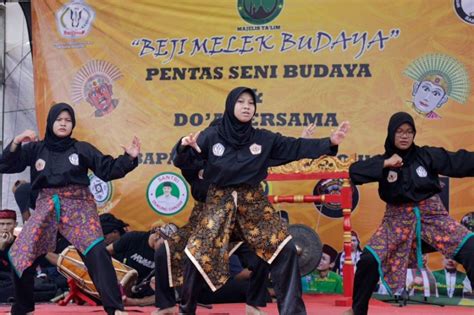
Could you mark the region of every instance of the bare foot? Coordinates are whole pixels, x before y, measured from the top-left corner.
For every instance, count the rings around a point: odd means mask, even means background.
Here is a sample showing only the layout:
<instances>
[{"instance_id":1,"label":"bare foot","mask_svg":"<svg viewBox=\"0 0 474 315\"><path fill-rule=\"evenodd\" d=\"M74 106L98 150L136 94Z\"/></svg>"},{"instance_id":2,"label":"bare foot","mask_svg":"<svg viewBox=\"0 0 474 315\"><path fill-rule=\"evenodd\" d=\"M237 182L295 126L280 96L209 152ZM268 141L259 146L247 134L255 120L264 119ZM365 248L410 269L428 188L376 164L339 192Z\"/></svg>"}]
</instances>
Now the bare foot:
<instances>
[{"instance_id":1,"label":"bare foot","mask_svg":"<svg viewBox=\"0 0 474 315\"><path fill-rule=\"evenodd\" d=\"M246 307L246 315L265 315L267 314L258 308L247 304Z\"/></svg>"},{"instance_id":2,"label":"bare foot","mask_svg":"<svg viewBox=\"0 0 474 315\"><path fill-rule=\"evenodd\" d=\"M354 315L354 313L352 309L350 309L345 311L341 314L344 315Z\"/></svg>"},{"instance_id":3,"label":"bare foot","mask_svg":"<svg viewBox=\"0 0 474 315\"><path fill-rule=\"evenodd\" d=\"M115 310L114 315L128 315L128 312L123 311L119 310Z\"/></svg>"},{"instance_id":4,"label":"bare foot","mask_svg":"<svg viewBox=\"0 0 474 315\"><path fill-rule=\"evenodd\" d=\"M151 315L171 315L175 314L175 307L168 307L170 308L161 309L157 309L152 312Z\"/></svg>"}]
</instances>

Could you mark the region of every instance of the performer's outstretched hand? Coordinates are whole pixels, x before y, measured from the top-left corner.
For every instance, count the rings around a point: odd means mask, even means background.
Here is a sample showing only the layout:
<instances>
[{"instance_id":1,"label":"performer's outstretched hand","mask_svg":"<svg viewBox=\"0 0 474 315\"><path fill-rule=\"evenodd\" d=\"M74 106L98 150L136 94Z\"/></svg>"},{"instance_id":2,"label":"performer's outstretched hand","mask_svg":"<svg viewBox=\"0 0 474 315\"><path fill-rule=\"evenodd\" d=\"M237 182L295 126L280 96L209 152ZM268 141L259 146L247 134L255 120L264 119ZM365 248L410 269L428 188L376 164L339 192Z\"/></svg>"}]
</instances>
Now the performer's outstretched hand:
<instances>
[{"instance_id":1,"label":"performer's outstretched hand","mask_svg":"<svg viewBox=\"0 0 474 315\"><path fill-rule=\"evenodd\" d=\"M384 163L384 167L387 168L398 168L403 166L403 159L397 154L393 154L390 158L385 160Z\"/></svg>"},{"instance_id":2,"label":"performer's outstretched hand","mask_svg":"<svg viewBox=\"0 0 474 315\"><path fill-rule=\"evenodd\" d=\"M138 137L134 136L134 137L131 144L127 147L121 145L122 147L128 155L134 159L137 157L140 152L141 147L141 143Z\"/></svg>"},{"instance_id":3,"label":"performer's outstretched hand","mask_svg":"<svg viewBox=\"0 0 474 315\"><path fill-rule=\"evenodd\" d=\"M200 133L200 131L195 134L191 133L187 136L182 138L181 141L181 145L184 146L190 146L194 149L199 153L201 153L201 150L197 143L197 140Z\"/></svg>"},{"instance_id":4,"label":"performer's outstretched hand","mask_svg":"<svg viewBox=\"0 0 474 315\"><path fill-rule=\"evenodd\" d=\"M35 131L27 129L20 134L15 137L13 141L13 143L18 145L23 142L34 142L38 141L38 138Z\"/></svg>"},{"instance_id":5,"label":"performer's outstretched hand","mask_svg":"<svg viewBox=\"0 0 474 315\"><path fill-rule=\"evenodd\" d=\"M311 138L313 136L315 128L316 127L314 123L311 123L311 124L304 128L301 135L301 138Z\"/></svg>"},{"instance_id":6,"label":"performer's outstretched hand","mask_svg":"<svg viewBox=\"0 0 474 315\"><path fill-rule=\"evenodd\" d=\"M339 145L345 138L350 129L350 123L347 121L343 121L339 126L336 131L333 132L330 137L330 140L333 145Z\"/></svg>"}]
</instances>

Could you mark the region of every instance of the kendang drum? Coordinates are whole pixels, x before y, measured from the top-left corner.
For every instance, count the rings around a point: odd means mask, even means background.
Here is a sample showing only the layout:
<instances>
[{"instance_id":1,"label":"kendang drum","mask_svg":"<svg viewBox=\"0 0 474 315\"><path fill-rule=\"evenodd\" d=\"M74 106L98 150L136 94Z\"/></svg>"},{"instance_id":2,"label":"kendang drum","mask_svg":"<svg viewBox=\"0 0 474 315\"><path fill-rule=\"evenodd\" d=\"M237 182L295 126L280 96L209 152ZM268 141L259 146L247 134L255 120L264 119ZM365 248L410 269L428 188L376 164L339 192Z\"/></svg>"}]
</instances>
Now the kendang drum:
<instances>
[{"instance_id":1,"label":"kendang drum","mask_svg":"<svg viewBox=\"0 0 474 315\"><path fill-rule=\"evenodd\" d=\"M95 298L100 300L100 296L89 275L86 267L81 257L74 246L69 246L62 251L59 255L57 269L63 275L68 279L72 279L81 290ZM113 258L112 259L112 263L116 273L118 281L122 291L122 294L129 296L132 288L136 282L138 274L136 270L124 264Z\"/></svg>"}]
</instances>

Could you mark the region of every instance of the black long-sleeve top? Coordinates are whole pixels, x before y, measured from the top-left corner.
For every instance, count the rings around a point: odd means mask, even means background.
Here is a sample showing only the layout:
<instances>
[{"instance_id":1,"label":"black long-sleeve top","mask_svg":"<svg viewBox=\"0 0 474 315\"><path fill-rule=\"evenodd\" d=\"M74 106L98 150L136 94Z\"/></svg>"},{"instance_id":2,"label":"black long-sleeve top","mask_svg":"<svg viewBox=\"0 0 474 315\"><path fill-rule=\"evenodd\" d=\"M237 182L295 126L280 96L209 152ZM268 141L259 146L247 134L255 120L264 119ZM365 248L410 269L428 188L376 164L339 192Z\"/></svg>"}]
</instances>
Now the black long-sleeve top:
<instances>
[{"instance_id":1,"label":"black long-sleeve top","mask_svg":"<svg viewBox=\"0 0 474 315\"><path fill-rule=\"evenodd\" d=\"M383 168L384 160L388 158L381 155L375 156L366 160L356 162L352 164L349 171L352 182L357 185L372 182L378 182L379 186L378 190L380 198L386 202L392 204L398 204L410 202L418 202L426 199L440 192L441 187L438 175L442 175L452 177L463 177L474 176L474 153L464 150L460 150L456 152L449 152L442 148L424 146L422 147L417 147L414 157L408 161L404 161L404 165L399 168Z\"/></svg>"},{"instance_id":2,"label":"black long-sleeve top","mask_svg":"<svg viewBox=\"0 0 474 315\"><path fill-rule=\"evenodd\" d=\"M202 177L203 173L206 164L202 157L194 153L193 150L188 147L181 146L181 138L173 149L172 152L173 164L180 169L183 176L189 184L191 188L191 193L195 201L205 202L210 182Z\"/></svg>"},{"instance_id":3,"label":"black long-sleeve top","mask_svg":"<svg viewBox=\"0 0 474 315\"><path fill-rule=\"evenodd\" d=\"M268 167L272 166L272 161L279 160L283 160L289 162L305 158L317 158L323 155L333 155L337 154L338 146L332 146L329 138L317 139L310 139L286 137L278 133L274 133L263 129L256 129L253 138L253 143L248 146L237 149L233 147L229 144L217 133L217 127L209 127L202 132L198 139L198 144L202 151L199 156L206 161L204 176L209 182L221 187L245 184L256 186L267 177L267 171ZM188 149L184 149L181 154L189 153Z\"/></svg>"},{"instance_id":4,"label":"black long-sleeve top","mask_svg":"<svg viewBox=\"0 0 474 315\"><path fill-rule=\"evenodd\" d=\"M10 273L11 271L11 264L9 260L8 255L9 250L13 243L11 243L3 250L0 249L0 272L5 273Z\"/></svg>"},{"instance_id":5,"label":"black long-sleeve top","mask_svg":"<svg viewBox=\"0 0 474 315\"><path fill-rule=\"evenodd\" d=\"M70 148L63 152L56 152L47 149L43 141L39 142L31 142L23 145L19 145L14 152L10 152L11 142L4 150L0 162L0 173L15 173L23 171L27 166L31 167L30 175L33 189L49 188L56 187L62 187L73 184L87 186L89 185L88 169L92 170L96 176L105 181L121 178L138 166L138 158L133 159L127 154L121 155L117 158L103 154L92 145L86 142L78 141Z\"/></svg>"}]
</instances>

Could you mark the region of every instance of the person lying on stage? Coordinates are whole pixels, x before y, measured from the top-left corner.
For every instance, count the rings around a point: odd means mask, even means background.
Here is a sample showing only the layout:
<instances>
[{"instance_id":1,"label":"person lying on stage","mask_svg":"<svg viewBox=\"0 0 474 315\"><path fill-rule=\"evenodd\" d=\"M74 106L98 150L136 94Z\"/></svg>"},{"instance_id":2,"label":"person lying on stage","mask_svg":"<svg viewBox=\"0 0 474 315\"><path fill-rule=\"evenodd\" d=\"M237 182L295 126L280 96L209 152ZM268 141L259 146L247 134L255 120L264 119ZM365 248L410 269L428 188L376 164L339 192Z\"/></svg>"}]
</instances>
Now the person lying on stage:
<instances>
[{"instance_id":1,"label":"person lying on stage","mask_svg":"<svg viewBox=\"0 0 474 315\"><path fill-rule=\"evenodd\" d=\"M305 158L317 158L326 154L337 154L337 145L343 141L349 129L349 123L344 121L329 139L299 139L287 137L266 130L253 128L252 123L256 108L256 94L251 88L240 87L231 91L228 96L222 122L218 126L209 127L199 134L191 134L183 138L178 153L183 153L191 148L207 162L204 175L211 183L207 196L206 203L197 226L188 241L185 252L189 259L185 266L184 281L180 312L187 314L195 314L198 290L206 284L214 291L220 288L229 278L228 263L231 231L240 230L240 236L258 256L269 264L277 296L278 307L281 314L307 314L301 295L301 284L295 246L277 212L268 201L259 183L266 178L270 160L285 160L289 162Z\"/></svg>"},{"instance_id":2,"label":"person lying on stage","mask_svg":"<svg viewBox=\"0 0 474 315\"><path fill-rule=\"evenodd\" d=\"M92 170L98 177L105 181L121 178L138 166L138 155L140 151L140 141L135 136L130 146L124 149L125 153L117 158L103 154L88 142L78 141L70 136L76 124L74 109L69 105L61 102L52 106L48 114L45 138L39 142L35 131L27 130L16 136L4 150L0 162L0 173L15 173L23 171L27 166L31 167L31 177L32 189L40 190L35 211L26 223L9 251L9 257L14 267L15 301L11 310L12 314L32 314L34 310L33 289L33 280L38 257L54 250L56 243L56 235L58 231L78 249L100 295L107 314L122 314L124 308L115 272L110 257L105 248L94 197L89 190L88 169ZM29 143L22 145L23 141Z\"/></svg>"},{"instance_id":3,"label":"person lying on stage","mask_svg":"<svg viewBox=\"0 0 474 315\"><path fill-rule=\"evenodd\" d=\"M129 225L121 220L117 218L111 213L104 213L99 215L99 219L104 236L104 241L106 246L113 243L121 238L127 231Z\"/></svg>"},{"instance_id":4,"label":"person lying on stage","mask_svg":"<svg viewBox=\"0 0 474 315\"><path fill-rule=\"evenodd\" d=\"M367 314L369 300L380 277L389 294L399 294L405 286L407 268L422 267L422 253L421 248L422 240L442 254L463 264L472 283L474 278L474 234L450 217L440 198L441 187L439 175L454 177L474 176L474 153L462 150L452 153L441 147L418 146L413 142L417 132L413 118L408 113L399 112L391 116L388 125L384 153L350 165L350 177L353 183L357 185L378 181L380 198L387 203L383 221L365 247L357 266L354 285L352 310L345 312L349 314Z\"/></svg>"},{"instance_id":5,"label":"person lying on stage","mask_svg":"<svg viewBox=\"0 0 474 315\"><path fill-rule=\"evenodd\" d=\"M107 251L113 256L128 266L134 269L138 272L137 285L134 286L130 295L126 297L124 301L126 306L144 306L153 305L155 300L155 293L148 283L155 270L155 264L154 259L155 251L163 242L162 230L168 230L173 234L178 228L172 223L166 225L161 222L149 231L132 231L126 233L113 243L107 246Z\"/></svg>"}]
</instances>

